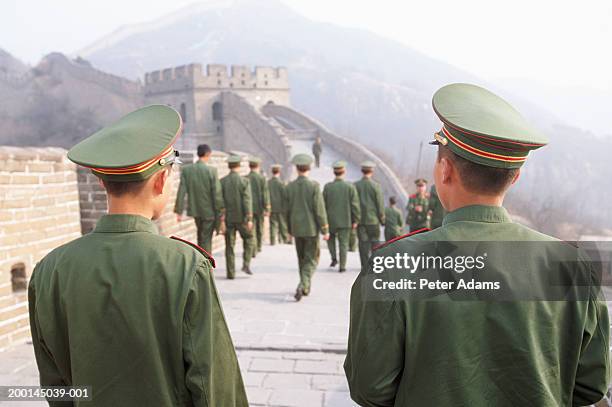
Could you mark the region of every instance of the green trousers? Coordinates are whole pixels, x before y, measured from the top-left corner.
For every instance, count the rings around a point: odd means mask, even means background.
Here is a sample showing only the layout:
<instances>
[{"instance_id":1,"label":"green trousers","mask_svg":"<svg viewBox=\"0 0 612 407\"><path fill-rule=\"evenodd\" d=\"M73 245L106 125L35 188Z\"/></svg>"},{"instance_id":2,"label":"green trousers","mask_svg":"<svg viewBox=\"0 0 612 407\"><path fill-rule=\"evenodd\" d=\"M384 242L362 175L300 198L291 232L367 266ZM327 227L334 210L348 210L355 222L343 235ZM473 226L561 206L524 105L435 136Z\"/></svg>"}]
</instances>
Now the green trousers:
<instances>
[{"instance_id":1,"label":"green trousers","mask_svg":"<svg viewBox=\"0 0 612 407\"><path fill-rule=\"evenodd\" d=\"M254 247L254 237L252 231L249 231L245 223L239 224L229 223L231 224L226 224L225 241L226 271L227 278L233 278L235 275L235 259L234 248L236 240L236 232L238 231L243 241L243 265L248 267L250 265L250 261Z\"/></svg>"},{"instance_id":2,"label":"green trousers","mask_svg":"<svg viewBox=\"0 0 612 407\"><path fill-rule=\"evenodd\" d=\"M274 212L270 214L269 222L270 244L273 245L276 243L277 237L277 231L278 233L278 239L279 243L286 243L288 239L287 238L287 226L285 220L285 218L282 213Z\"/></svg>"},{"instance_id":3,"label":"green trousers","mask_svg":"<svg viewBox=\"0 0 612 407\"><path fill-rule=\"evenodd\" d=\"M311 280L319 261L320 252L319 245L319 239L318 235L313 237L295 237L295 244L297 253L299 269L300 281L298 288L303 290L305 295L309 294L311 286Z\"/></svg>"},{"instance_id":4,"label":"green trousers","mask_svg":"<svg viewBox=\"0 0 612 407\"><path fill-rule=\"evenodd\" d=\"M262 250L263 239L264 221L264 217L263 213L261 214L253 214L253 225L254 247L254 254Z\"/></svg>"},{"instance_id":5,"label":"green trousers","mask_svg":"<svg viewBox=\"0 0 612 407\"><path fill-rule=\"evenodd\" d=\"M347 254L349 247L349 243L351 231L351 228L342 228L330 233L329 239L327 243L330 254L333 261L338 261L338 258L336 252L336 239L338 242L339 256L339 269L346 269Z\"/></svg>"},{"instance_id":6,"label":"green trousers","mask_svg":"<svg viewBox=\"0 0 612 407\"><path fill-rule=\"evenodd\" d=\"M379 243L380 235L380 229L379 225L358 225L359 251L362 271L365 271L367 267L369 258L371 254L373 247Z\"/></svg>"},{"instance_id":7,"label":"green trousers","mask_svg":"<svg viewBox=\"0 0 612 407\"><path fill-rule=\"evenodd\" d=\"M351 229L350 235L349 238L349 252L353 252L357 251L357 247L358 239L357 229Z\"/></svg>"},{"instance_id":8,"label":"green trousers","mask_svg":"<svg viewBox=\"0 0 612 407\"><path fill-rule=\"evenodd\" d=\"M208 220L198 217L194 218L195 222L197 231L197 244L209 253L212 253L212 242L213 234L215 226L215 219Z\"/></svg>"}]
</instances>

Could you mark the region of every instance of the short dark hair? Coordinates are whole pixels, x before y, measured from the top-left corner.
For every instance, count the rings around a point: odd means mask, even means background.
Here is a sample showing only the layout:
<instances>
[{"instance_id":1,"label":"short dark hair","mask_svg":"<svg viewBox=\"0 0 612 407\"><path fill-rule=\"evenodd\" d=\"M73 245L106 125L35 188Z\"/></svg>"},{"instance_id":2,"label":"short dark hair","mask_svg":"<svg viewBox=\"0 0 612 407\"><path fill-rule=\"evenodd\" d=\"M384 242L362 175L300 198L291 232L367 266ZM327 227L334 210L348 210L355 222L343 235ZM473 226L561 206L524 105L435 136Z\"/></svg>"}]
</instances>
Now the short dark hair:
<instances>
[{"instance_id":1,"label":"short dark hair","mask_svg":"<svg viewBox=\"0 0 612 407\"><path fill-rule=\"evenodd\" d=\"M310 170L310 165L296 165L298 172L305 172Z\"/></svg>"},{"instance_id":2,"label":"short dark hair","mask_svg":"<svg viewBox=\"0 0 612 407\"><path fill-rule=\"evenodd\" d=\"M438 160L444 157L452 161L457 167L463 186L470 192L488 195L497 195L506 191L512 183L520 169L514 168L499 168L487 166L475 163L464 158L454 153L447 146L439 146L438 153Z\"/></svg>"},{"instance_id":3,"label":"short dark hair","mask_svg":"<svg viewBox=\"0 0 612 407\"><path fill-rule=\"evenodd\" d=\"M229 163L228 164L228 168L233 169L233 168L237 168L241 166L241 163L239 162L231 162Z\"/></svg>"},{"instance_id":4,"label":"short dark hair","mask_svg":"<svg viewBox=\"0 0 612 407\"><path fill-rule=\"evenodd\" d=\"M150 177L144 180L132 181L125 181L121 182L115 181L111 181L102 179L102 182L107 193L115 197L119 197L130 194L135 195L139 194L142 190ZM173 164L172 164L166 168L169 174L172 169Z\"/></svg>"},{"instance_id":5,"label":"short dark hair","mask_svg":"<svg viewBox=\"0 0 612 407\"><path fill-rule=\"evenodd\" d=\"M389 196L389 201L390 205L395 205L396 203L396 198L395 196L391 196L390 198Z\"/></svg>"},{"instance_id":6,"label":"short dark hair","mask_svg":"<svg viewBox=\"0 0 612 407\"><path fill-rule=\"evenodd\" d=\"M249 162L249 168L251 168L251 169L260 167L260 164L255 162Z\"/></svg>"},{"instance_id":7,"label":"short dark hair","mask_svg":"<svg viewBox=\"0 0 612 407\"><path fill-rule=\"evenodd\" d=\"M366 175L369 174L373 173L373 169L371 168L362 168L361 170L362 174Z\"/></svg>"},{"instance_id":8,"label":"short dark hair","mask_svg":"<svg viewBox=\"0 0 612 407\"><path fill-rule=\"evenodd\" d=\"M333 171L336 176L337 176L341 175L345 173L345 168L335 168Z\"/></svg>"},{"instance_id":9,"label":"short dark hair","mask_svg":"<svg viewBox=\"0 0 612 407\"><path fill-rule=\"evenodd\" d=\"M273 167L271 170L272 174L279 174L281 172L281 168L277 167Z\"/></svg>"},{"instance_id":10,"label":"short dark hair","mask_svg":"<svg viewBox=\"0 0 612 407\"><path fill-rule=\"evenodd\" d=\"M199 144L197 148L197 153L198 157L202 157L207 155L211 153L212 151L209 145L207 144Z\"/></svg>"}]
</instances>

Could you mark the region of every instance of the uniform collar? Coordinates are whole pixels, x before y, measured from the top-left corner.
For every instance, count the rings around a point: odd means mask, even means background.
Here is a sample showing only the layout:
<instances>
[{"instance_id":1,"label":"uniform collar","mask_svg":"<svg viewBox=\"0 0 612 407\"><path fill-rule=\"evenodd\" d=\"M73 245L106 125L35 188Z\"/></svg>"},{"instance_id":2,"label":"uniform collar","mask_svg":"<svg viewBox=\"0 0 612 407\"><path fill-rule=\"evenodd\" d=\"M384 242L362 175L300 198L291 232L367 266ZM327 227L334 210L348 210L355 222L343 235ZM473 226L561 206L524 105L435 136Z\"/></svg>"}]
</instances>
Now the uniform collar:
<instances>
[{"instance_id":1,"label":"uniform collar","mask_svg":"<svg viewBox=\"0 0 612 407\"><path fill-rule=\"evenodd\" d=\"M474 205L465 206L447 214L443 220L443 225L454 222L461 221L467 221L491 223L511 223L512 221L508 213L505 208L496 206Z\"/></svg>"},{"instance_id":2,"label":"uniform collar","mask_svg":"<svg viewBox=\"0 0 612 407\"><path fill-rule=\"evenodd\" d=\"M110 215L103 215L98 221L93 232L96 233L114 233L137 232L146 232L158 234L157 226L150 220L140 215L124 214L112 214Z\"/></svg>"}]
</instances>

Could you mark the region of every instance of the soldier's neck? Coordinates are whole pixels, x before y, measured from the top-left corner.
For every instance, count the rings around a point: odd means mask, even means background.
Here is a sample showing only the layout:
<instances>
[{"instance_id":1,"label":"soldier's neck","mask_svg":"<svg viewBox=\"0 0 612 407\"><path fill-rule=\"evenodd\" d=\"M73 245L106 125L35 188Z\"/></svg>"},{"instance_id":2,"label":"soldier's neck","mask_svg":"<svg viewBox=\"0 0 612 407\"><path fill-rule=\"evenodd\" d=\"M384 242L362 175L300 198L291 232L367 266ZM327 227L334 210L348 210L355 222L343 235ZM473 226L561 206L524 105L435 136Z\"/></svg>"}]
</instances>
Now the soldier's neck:
<instances>
[{"instance_id":1,"label":"soldier's neck","mask_svg":"<svg viewBox=\"0 0 612 407\"><path fill-rule=\"evenodd\" d=\"M199 161L203 163L208 163L210 157L208 156L204 156L199 158Z\"/></svg>"},{"instance_id":2,"label":"soldier's neck","mask_svg":"<svg viewBox=\"0 0 612 407\"><path fill-rule=\"evenodd\" d=\"M458 193L448 197L445 208L449 212L468 206L476 205L491 206L496 206L500 207L503 205L504 195L477 195L467 192L462 193Z\"/></svg>"},{"instance_id":3,"label":"soldier's neck","mask_svg":"<svg viewBox=\"0 0 612 407\"><path fill-rule=\"evenodd\" d=\"M108 214L120 214L139 215L149 219L153 219L154 215L153 207L147 202L130 198L121 198L115 197L108 195Z\"/></svg>"},{"instance_id":4,"label":"soldier's neck","mask_svg":"<svg viewBox=\"0 0 612 407\"><path fill-rule=\"evenodd\" d=\"M304 171L306 172L298 172L298 176L308 177L309 175L309 171Z\"/></svg>"}]
</instances>

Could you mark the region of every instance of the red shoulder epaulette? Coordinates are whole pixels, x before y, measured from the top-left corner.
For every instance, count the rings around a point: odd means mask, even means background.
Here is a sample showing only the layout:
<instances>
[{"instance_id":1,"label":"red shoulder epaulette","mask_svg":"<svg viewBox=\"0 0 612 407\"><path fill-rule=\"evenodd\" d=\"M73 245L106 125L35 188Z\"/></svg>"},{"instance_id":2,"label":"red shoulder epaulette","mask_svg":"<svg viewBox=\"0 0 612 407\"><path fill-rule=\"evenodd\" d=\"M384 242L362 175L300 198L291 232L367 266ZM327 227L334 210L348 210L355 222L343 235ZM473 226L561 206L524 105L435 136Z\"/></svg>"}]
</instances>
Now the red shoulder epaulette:
<instances>
[{"instance_id":1,"label":"red shoulder epaulette","mask_svg":"<svg viewBox=\"0 0 612 407\"><path fill-rule=\"evenodd\" d=\"M416 198L416 194L412 194L408 196L410 197L408 198Z\"/></svg>"},{"instance_id":2,"label":"red shoulder epaulette","mask_svg":"<svg viewBox=\"0 0 612 407\"><path fill-rule=\"evenodd\" d=\"M372 248L374 249L371 250L376 250L384 247L394 242L413 235L425 232L431 231L431 229L429 228L422 228L411 232L394 238Z\"/></svg>"},{"instance_id":3,"label":"red shoulder epaulette","mask_svg":"<svg viewBox=\"0 0 612 407\"><path fill-rule=\"evenodd\" d=\"M211 261L213 268L217 267L216 266L216 263L212 255L209 253L204 249L196 244L178 237L176 236L172 236L169 238L180 241L189 245L197 250L201 253L208 259Z\"/></svg>"}]
</instances>

